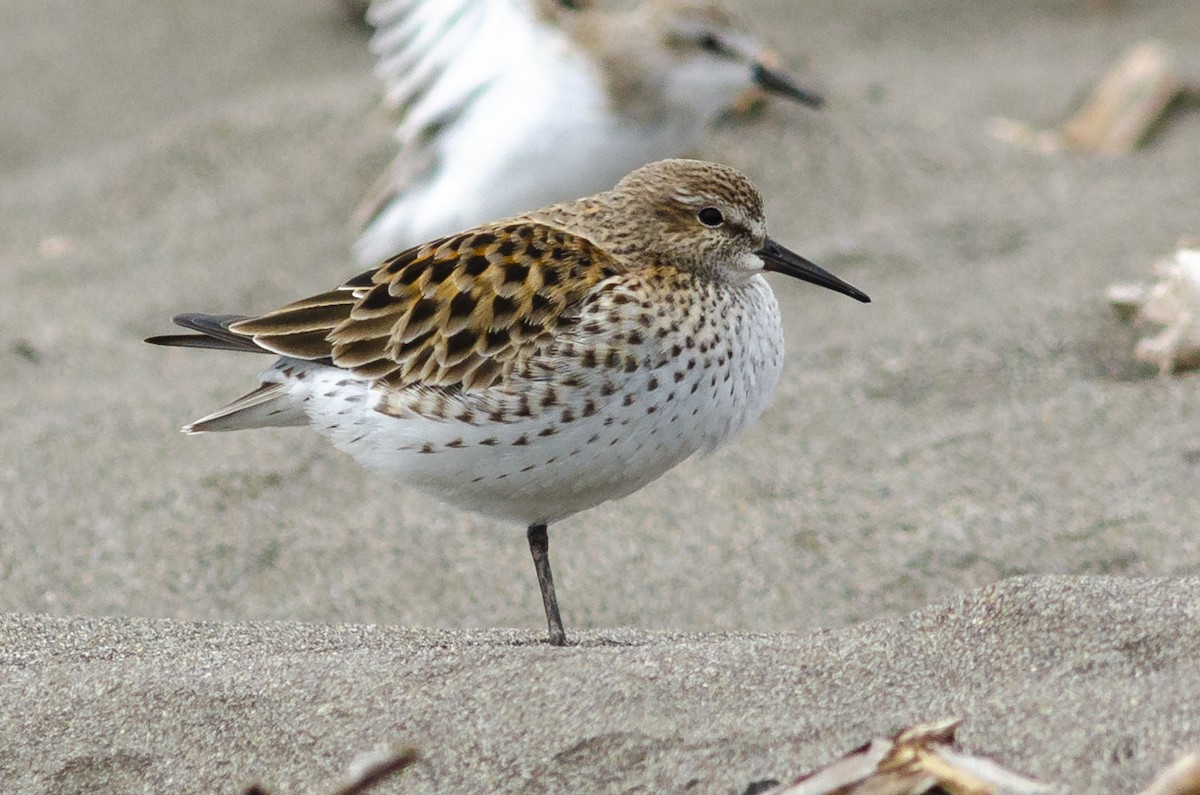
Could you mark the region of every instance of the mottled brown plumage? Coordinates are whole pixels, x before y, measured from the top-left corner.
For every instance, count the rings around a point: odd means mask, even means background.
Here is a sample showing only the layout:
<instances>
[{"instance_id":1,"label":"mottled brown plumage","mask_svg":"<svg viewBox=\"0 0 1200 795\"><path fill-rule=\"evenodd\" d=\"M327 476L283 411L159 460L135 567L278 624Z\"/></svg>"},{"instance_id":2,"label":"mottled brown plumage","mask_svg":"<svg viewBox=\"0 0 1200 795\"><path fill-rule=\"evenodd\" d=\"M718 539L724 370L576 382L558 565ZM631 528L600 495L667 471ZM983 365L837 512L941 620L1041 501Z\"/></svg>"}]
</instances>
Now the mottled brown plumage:
<instances>
[{"instance_id":1,"label":"mottled brown plumage","mask_svg":"<svg viewBox=\"0 0 1200 795\"><path fill-rule=\"evenodd\" d=\"M415 384L476 390L507 379L577 317L577 307L594 284L628 269L584 237L527 219L481 227L408 250L327 293L297 301L271 313L232 324L229 331L252 337L262 348L281 355L313 360L325 359L357 376L397 390Z\"/></svg>"},{"instance_id":2,"label":"mottled brown plumage","mask_svg":"<svg viewBox=\"0 0 1200 795\"><path fill-rule=\"evenodd\" d=\"M308 424L370 469L431 492L454 505L526 524L553 643L565 643L547 557L546 524L638 489L697 451L713 450L750 425L762 413L783 367L783 338L778 305L762 273L773 270L868 301L863 293L768 239L759 193L744 175L723 165L673 159L642 166L606 192L479 227L411 249L331 290L257 317L187 314L174 320L197 334L151 338L152 343L275 353L280 357L260 378L260 387L184 428L191 433Z\"/></svg>"}]
</instances>

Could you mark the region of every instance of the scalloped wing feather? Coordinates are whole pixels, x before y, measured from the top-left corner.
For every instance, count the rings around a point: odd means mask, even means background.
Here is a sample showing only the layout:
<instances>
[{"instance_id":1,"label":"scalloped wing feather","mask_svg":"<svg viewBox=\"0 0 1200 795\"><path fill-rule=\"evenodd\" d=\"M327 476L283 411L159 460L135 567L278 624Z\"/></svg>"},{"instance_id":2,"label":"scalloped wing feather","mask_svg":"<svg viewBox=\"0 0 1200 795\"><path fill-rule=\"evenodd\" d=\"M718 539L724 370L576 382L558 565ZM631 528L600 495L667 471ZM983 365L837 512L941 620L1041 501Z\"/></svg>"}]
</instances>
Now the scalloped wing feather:
<instances>
[{"instance_id":1,"label":"scalloped wing feather","mask_svg":"<svg viewBox=\"0 0 1200 795\"><path fill-rule=\"evenodd\" d=\"M579 305L594 285L627 269L586 238L528 220L481 227L409 250L352 279L335 290L298 301L273 312L231 324L230 331L252 337L257 345L281 355L313 360L327 359L357 376L399 388L415 384L472 389L485 388L507 378L577 318Z\"/></svg>"}]
</instances>

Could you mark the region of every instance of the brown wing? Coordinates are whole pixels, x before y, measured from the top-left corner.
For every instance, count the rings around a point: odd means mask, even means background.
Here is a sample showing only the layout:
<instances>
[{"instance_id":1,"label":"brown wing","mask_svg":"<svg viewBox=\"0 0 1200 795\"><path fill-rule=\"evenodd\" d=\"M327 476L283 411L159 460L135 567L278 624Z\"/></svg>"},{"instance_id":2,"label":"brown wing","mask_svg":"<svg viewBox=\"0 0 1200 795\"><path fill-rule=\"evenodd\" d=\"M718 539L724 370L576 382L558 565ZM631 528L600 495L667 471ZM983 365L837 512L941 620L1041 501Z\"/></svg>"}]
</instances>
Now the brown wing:
<instances>
[{"instance_id":1,"label":"brown wing","mask_svg":"<svg viewBox=\"0 0 1200 795\"><path fill-rule=\"evenodd\" d=\"M600 281L624 271L617 261L586 239L530 220L481 227L406 251L332 291L290 304L271 313L231 324L230 331L252 337L259 346L283 355L312 360L327 359L358 376L399 387L417 383L432 386L488 387L503 378L542 347L577 316L574 311L589 289Z\"/></svg>"}]
</instances>

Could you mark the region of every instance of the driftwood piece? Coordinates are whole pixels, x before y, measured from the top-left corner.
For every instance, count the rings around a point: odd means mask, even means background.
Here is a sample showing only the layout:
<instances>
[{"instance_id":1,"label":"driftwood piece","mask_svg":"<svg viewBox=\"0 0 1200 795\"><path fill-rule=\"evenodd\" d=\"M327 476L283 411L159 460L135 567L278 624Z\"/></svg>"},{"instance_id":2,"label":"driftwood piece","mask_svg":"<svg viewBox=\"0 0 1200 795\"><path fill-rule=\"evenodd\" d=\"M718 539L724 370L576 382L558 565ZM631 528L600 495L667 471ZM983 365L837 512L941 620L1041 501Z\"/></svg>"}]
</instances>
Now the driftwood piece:
<instances>
[{"instance_id":1,"label":"driftwood piece","mask_svg":"<svg viewBox=\"0 0 1200 795\"><path fill-rule=\"evenodd\" d=\"M1148 787L1140 792L1139 795L1200 795L1200 747L1198 749L1184 756L1160 773Z\"/></svg>"},{"instance_id":2,"label":"driftwood piece","mask_svg":"<svg viewBox=\"0 0 1200 795\"><path fill-rule=\"evenodd\" d=\"M1188 88L1177 71L1170 50L1161 42L1150 40L1135 45L1096 86L1082 108L1057 129L1041 130L1023 122L1000 118L989 121L989 132L996 138L1021 147L1044 153L1067 150L1088 151L1112 155L1127 154L1137 147L1165 114L1172 102Z\"/></svg>"}]
</instances>

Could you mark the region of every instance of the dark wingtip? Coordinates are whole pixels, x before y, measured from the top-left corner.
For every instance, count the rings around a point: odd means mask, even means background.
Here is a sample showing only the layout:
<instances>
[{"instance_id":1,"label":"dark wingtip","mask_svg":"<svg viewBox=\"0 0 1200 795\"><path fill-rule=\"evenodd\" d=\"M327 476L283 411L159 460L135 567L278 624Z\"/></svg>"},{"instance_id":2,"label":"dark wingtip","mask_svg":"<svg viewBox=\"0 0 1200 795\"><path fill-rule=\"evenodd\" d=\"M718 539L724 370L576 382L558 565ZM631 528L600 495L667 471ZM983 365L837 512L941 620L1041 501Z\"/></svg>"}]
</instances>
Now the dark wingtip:
<instances>
[{"instance_id":1,"label":"dark wingtip","mask_svg":"<svg viewBox=\"0 0 1200 795\"><path fill-rule=\"evenodd\" d=\"M260 347L250 338L230 331L229 326L248 317L240 315L213 315L201 313L182 313L173 317L172 321L177 325L198 333L192 334L177 334L152 336L144 340L147 344L175 347L183 347L265 353L269 352Z\"/></svg>"},{"instance_id":2,"label":"dark wingtip","mask_svg":"<svg viewBox=\"0 0 1200 795\"><path fill-rule=\"evenodd\" d=\"M230 325L249 318L244 315L216 315L204 313L181 313L172 317L172 322L182 327L205 334L228 334Z\"/></svg>"}]
</instances>

